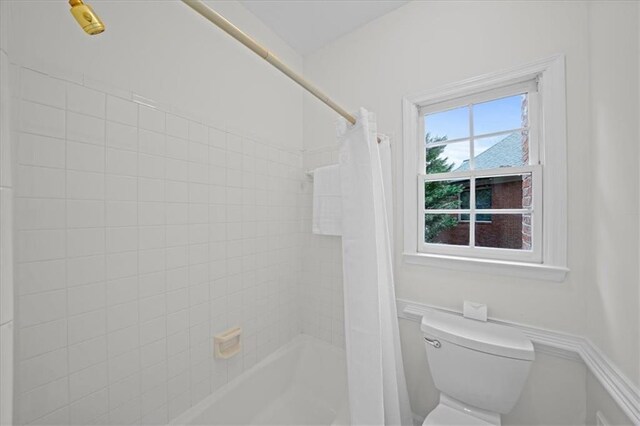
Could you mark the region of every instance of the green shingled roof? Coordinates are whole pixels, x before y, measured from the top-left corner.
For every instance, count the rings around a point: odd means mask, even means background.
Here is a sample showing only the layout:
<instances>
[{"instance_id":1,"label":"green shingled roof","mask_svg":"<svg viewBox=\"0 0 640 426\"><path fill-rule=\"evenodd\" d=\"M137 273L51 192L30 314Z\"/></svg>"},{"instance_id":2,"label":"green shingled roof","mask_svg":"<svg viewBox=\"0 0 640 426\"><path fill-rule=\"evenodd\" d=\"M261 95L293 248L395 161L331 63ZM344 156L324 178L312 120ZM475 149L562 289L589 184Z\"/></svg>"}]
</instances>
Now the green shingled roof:
<instances>
[{"instance_id":1,"label":"green shingled roof","mask_svg":"<svg viewBox=\"0 0 640 426\"><path fill-rule=\"evenodd\" d=\"M510 134L500 141L485 151L475 157L475 165L476 169L491 169L505 167L518 167L524 165L523 159L522 136L520 132L515 132ZM465 160L455 171L464 171L469 170L469 160Z\"/></svg>"}]
</instances>

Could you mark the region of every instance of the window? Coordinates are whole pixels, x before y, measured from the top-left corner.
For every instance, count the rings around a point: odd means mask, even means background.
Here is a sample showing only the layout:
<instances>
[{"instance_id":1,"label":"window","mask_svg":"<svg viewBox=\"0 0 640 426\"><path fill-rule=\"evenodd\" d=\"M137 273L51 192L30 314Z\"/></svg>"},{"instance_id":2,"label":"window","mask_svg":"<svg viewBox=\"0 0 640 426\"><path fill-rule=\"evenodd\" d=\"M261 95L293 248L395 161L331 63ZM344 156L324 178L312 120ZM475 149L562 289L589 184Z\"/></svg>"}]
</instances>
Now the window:
<instances>
[{"instance_id":1,"label":"window","mask_svg":"<svg viewBox=\"0 0 640 426\"><path fill-rule=\"evenodd\" d=\"M475 265L507 265L511 274L519 267L530 270L545 271L554 278L562 278L566 272L566 147L564 99L564 61L561 57L508 72L478 78L426 94L420 94L404 100L405 182L405 259L413 263L439 263L455 261L471 261Z\"/></svg>"},{"instance_id":2,"label":"window","mask_svg":"<svg viewBox=\"0 0 640 426\"><path fill-rule=\"evenodd\" d=\"M419 186L424 188L424 196L417 201L425 209L419 213L424 217L424 238L418 241L418 251L422 252L541 262L539 218L542 214L542 203L535 203L540 197L539 176L541 169L538 163L538 145L534 135L539 132L531 126L537 126L537 78L480 93L420 107L421 126L424 142L424 165L419 172Z\"/></svg>"}]
</instances>

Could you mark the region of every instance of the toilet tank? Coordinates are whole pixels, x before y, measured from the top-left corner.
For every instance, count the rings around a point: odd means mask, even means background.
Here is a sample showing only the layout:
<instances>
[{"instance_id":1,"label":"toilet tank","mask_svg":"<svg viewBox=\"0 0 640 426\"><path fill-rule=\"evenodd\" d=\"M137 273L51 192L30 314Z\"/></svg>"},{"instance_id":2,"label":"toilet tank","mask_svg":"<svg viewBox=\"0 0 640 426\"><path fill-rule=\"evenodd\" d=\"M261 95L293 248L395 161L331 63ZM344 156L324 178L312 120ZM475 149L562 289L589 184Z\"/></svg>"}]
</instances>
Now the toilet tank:
<instances>
[{"instance_id":1,"label":"toilet tank","mask_svg":"<svg viewBox=\"0 0 640 426\"><path fill-rule=\"evenodd\" d=\"M421 326L431 372L436 388L451 397L478 408L503 414L508 413L518 400L528 375L530 366L534 358L534 349L530 340L520 331L512 327L469 319L458 315L434 311L423 316Z\"/></svg>"}]
</instances>

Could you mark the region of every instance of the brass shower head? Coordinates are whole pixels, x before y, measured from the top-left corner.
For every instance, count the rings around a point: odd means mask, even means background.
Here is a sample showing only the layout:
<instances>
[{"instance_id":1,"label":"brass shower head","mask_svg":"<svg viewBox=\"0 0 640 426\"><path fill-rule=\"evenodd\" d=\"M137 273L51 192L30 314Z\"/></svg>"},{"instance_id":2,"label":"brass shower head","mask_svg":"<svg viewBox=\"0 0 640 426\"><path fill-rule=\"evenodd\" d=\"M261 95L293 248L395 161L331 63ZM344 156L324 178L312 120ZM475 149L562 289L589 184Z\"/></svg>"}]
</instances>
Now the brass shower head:
<instances>
[{"instance_id":1,"label":"brass shower head","mask_svg":"<svg viewBox=\"0 0 640 426\"><path fill-rule=\"evenodd\" d=\"M69 4L71 5L71 13L84 31L90 35L94 35L102 33L105 29L104 24L89 5L83 3L83 0L69 0Z\"/></svg>"}]
</instances>

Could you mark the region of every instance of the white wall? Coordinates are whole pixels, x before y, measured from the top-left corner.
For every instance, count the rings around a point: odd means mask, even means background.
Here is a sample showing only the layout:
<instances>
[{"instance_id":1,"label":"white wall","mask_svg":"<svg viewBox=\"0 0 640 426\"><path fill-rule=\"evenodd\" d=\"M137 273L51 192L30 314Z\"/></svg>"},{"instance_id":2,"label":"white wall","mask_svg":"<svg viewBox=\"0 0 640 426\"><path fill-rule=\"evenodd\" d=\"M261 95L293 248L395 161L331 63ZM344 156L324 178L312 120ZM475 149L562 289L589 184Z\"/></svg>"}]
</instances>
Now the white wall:
<instances>
[{"instance_id":1,"label":"white wall","mask_svg":"<svg viewBox=\"0 0 640 426\"><path fill-rule=\"evenodd\" d=\"M640 385L640 279L635 263L639 256L640 206L638 193L629 182L637 182L640 176L636 164L639 157L640 131L635 125L640 115L639 12L638 2L617 3L614 7L608 2L590 2L589 6L590 38L590 98L591 111L590 126L592 134L594 183L593 188L593 256L594 274L587 287L587 336L608 355L636 386ZM600 410L611 424L629 424L629 421L612 400L599 381L590 374L587 381L588 424L596 424L596 413Z\"/></svg>"},{"instance_id":2,"label":"white wall","mask_svg":"<svg viewBox=\"0 0 640 426\"><path fill-rule=\"evenodd\" d=\"M593 202L592 219L594 258L594 275L587 288L588 334L595 344L604 350L636 385L640 386L640 322L638 321L640 280L636 263L639 251L638 226L640 219L640 207L638 193L634 188L639 176L637 162L639 154L640 136L636 123L640 114L638 90L640 70L638 66L638 2L622 2L614 5L610 2L590 2L589 7L589 21L591 110L590 123L592 138Z\"/></svg>"},{"instance_id":3,"label":"white wall","mask_svg":"<svg viewBox=\"0 0 640 426\"><path fill-rule=\"evenodd\" d=\"M16 424L159 424L173 418L300 332L296 302L301 265L300 209L302 110L302 93L291 82L179 2L93 2L94 8L107 24L107 32L94 38L84 34L71 17L64 2L12 2L12 84L19 88L13 101L19 115L15 134L17 277ZM220 2L214 6L299 68L301 59L236 2ZM242 354L228 361L213 360L212 335L237 324L244 327Z\"/></svg>"},{"instance_id":4,"label":"white wall","mask_svg":"<svg viewBox=\"0 0 640 426\"><path fill-rule=\"evenodd\" d=\"M637 160L637 54L637 3L588 6L588 2L415 2L411 3L351 33L305 58L305 75L349 108L365 107L377 113L379 131L392 135L395 163L395 194L402 194L401 96L431 89L478 75L518 66L560 53L566 55L568 142L568 265L571 270L565 282L558 283L403 264L400 252L396 252L396 285L397 297L458 310L465 299L488 304L491 317L592 337L631 379L637 382L638 353L637 348L638 225L637 168L630 165ZM304 133L306 151L317 152L335 147L335 114L305 95ZM534 373L547 369L561 371L566 368L579 398L571 404L547 412L549 423L565 422L567 413L575 413L585 420L585 371L555 363L544 357L535 362ZM422 345L414 345L418 333L403 321L401 325L410 381L425 376L424 360L416 360ZM415 385L411 393L414 410L423 415L433 401L432 388ZM561 374L548 374L545 379L533 378L535 393L557 388L570 392ZM537 423L540 419L533 405L515 413L514 423ZM395 197L396 247L402 247L401 198ZM590 105L592 95L603 98L604 106L622 108L605 110ZM624 215L612 216L608 210L617 202L616 211L624 210ZM622 97L625 84L627 88L624 106L615 105ZM621 78L609 95L610 79ZM589 71L594 62L601 64L592 77ZM594 130L603 130L601 139L590 137ZM602 49L594 55L591 44L597 43ZM619 66L607 68L605 60L612 60ZM601 114L603 123L589 124ZM601 35L617 26L611 37ZM607 9L600 21L599 8ZM612 182L616 189L604 192ZM609 119L621 112L619 121Z\"/></svg>"},{"instance_id":5,"label":"white wall","mask_svg":"<svg viewBox=\"0 0 640 426\"><path fill-rule=\"evenodd\" d=\"M569 266L572 271L565 283L555 283L490 275L479 275L456 271L403 264L399 251L396 255L397 296L450 308L460 308L463 299L487 303L494 317L580 333L584 331L584 295L580 284L588 279L588 237L583 231L591 223L583 213L589 205L589 190L583 183L589 176L588 167L578 167L589 162L589 151L583 148L590 132L581 124L588 121L588 76L584 71L588 65L588 53L585 41L587 30L587 12L584 4L577 2L488 2L413 2L350 34L307 58L305 62L305 74L342 103L353 108L362 105L378 113L379 130L394 136L395 180L396 194L401 194L401 99L403 95L432 88L482 74L524 64L559 53L567 54L567 77L569 136L569 206ZM312 99L305 98L305 149L312 150L335 143L334 114ZM401 199L396 196L396 247L402 247Z\"/></svg>"}]
</instances>

